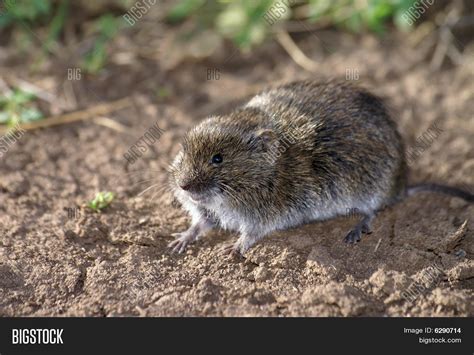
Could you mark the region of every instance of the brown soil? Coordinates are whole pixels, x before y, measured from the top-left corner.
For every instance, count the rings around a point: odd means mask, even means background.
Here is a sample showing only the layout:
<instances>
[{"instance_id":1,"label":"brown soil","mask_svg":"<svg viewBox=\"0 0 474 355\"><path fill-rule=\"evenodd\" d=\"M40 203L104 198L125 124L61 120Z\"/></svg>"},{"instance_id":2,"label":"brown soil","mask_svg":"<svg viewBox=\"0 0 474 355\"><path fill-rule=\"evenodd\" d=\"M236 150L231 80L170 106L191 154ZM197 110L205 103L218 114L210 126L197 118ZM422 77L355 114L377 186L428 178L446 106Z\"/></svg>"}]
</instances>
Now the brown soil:
<instances>
[{"instance_id":1,"label":"brown soil","mask_svg":"<svg viewBox=\"0 0 474 355\"><path fill-rule=\"evenodd\" d=\"M314 77L297 66L276 43L269 43L251 55L242 55L223 48L206 61L174 60L175 65L136 57L133 65L113 63L98 77L85 76L76 84L81 107L88 107L100 101L132 96L135 106L108 115L131 129L123 133L87 121L27 132L0 161L0 316L116 316L120 315L151 316L474 316L474 207L459 199L432 194L420 194L380 213L373 224L374 231L355 246L345 245L341 240L356 220L349 218L339 218L273 234L250 250L244 260L229 260L219 254L218 245L237 236L217 230L197 242L183 255L170 255L166 246L172 239L171 235L188 227L189 219L173 202L165 187L167 165L177 151L182 133L210 112L228 109L238 100L269 84ZM472 186L474 173L474 71L473 46L464 50L464 65L432 71L417 47L410 47L405 39L392 35L381 41L369 35L359 37L329 31L298 37L298 45L319 64L319 76L345 78L347 69L358 71L359 82L388 98L395 110L401 132L410 146L437 119L444 131L411 166L410 181L435 181ZM122 154L155 122L166 131L160 140L133 165L128 165ZM1 63L1 68L36 83L58 82L59 64L45 66L39 74L27 76L23 66L11 59ZM110 207L100 214L81 206L101 190L115 191L116 198ZM412 301L404 299L403 295L419 278L424 286ZM114 44L114 51L134 45L133 39L124 37ZM220 80L205 80L209 67L220 69ZM166 87L172 95L157 99L157 87ZM157 183L159 188L137 197L150 183ZM68 210L79 208L79 216L68 218Z\"/></svg>"}]
</instances>

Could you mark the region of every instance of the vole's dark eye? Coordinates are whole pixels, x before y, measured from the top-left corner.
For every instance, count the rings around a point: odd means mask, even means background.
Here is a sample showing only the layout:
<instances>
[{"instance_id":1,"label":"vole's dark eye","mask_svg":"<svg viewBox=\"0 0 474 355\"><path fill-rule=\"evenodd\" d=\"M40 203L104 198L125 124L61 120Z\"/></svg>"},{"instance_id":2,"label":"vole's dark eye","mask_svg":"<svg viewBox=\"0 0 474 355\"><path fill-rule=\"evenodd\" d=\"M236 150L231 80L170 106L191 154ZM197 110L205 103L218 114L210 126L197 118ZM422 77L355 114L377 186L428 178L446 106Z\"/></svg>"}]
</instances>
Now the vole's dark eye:
<instances>
[{"instance_id":1,"label":"vole's dark eye","mask_svg":"<svg viewBox=\"0 0 474 355\"><path fill-rule=\"evenodd\" d=\"M221 164L223 160L223 158L221 154L216 154L212 157L211 162L212 160L212 164Z\"/></svg>"}]
</instances>

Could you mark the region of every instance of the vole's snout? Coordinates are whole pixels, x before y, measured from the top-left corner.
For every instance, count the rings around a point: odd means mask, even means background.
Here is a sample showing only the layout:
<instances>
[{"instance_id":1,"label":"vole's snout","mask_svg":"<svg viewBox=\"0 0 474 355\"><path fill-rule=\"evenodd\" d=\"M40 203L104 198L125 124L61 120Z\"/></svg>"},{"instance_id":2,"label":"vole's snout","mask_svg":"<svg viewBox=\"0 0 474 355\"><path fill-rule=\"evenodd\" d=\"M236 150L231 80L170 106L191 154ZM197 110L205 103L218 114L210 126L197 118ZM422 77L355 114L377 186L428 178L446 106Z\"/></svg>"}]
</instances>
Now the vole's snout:
<instances>
[{"instance_id":1,"label":"vole's snout","mask_svg":"<svg viewBox=\"0 0 474 355\"><path fill-rule=\"evenodd\" d=\"M193 184L187 183L182 183L178 186L182 189L186 191L190 189L192 185Z\"/></svg>"},{"instance_id":2,"label":"vole's snout","mask_svg":"<svg viewBox=\"0 0 474 355\"><path fill-rule=\"evenodd\" d=\"M179 187L180 188L185 191L189 193L195 194L204 192L206 190L207 184L206 184L198 179L194 178L194 179L185 178L183 179L182 179L177 182Z\"/></svg>"},{"instance_id":3,"label":"vole's snout","mask_svg":"<svg viewBox=\"0 0 474 355\"><path fill-rule=\"evenodd\" d=\"M178 185L182 190L190 192L196 190L196 185L197 185L195 181L190 179L180 179L182 180L178 181Z\"/></svg>"}]
</instances>

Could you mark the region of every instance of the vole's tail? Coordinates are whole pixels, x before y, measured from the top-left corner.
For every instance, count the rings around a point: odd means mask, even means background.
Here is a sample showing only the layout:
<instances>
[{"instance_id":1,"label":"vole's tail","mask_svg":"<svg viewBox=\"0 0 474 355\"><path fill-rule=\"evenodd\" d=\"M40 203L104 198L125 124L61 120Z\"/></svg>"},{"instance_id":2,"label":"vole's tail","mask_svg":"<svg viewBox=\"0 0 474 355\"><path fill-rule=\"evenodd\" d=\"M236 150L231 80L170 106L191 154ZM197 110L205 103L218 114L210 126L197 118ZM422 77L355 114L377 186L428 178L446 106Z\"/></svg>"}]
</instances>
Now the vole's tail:
<instances>
[{"instance_id":1,"label":"vole's tail","mask_svg":"<svg viewBox=\"0 0 474 355\"><path fill-rule=\"evenodd\" d=\"M411 196L420 192L431 192L440 193L452 196L461 198L469 202L474 202L474 194L468 191L459 188L443 185L431 183L420 183L422 184L417 184L407 187L407 195Z\"/></svg>"}]
</instances>

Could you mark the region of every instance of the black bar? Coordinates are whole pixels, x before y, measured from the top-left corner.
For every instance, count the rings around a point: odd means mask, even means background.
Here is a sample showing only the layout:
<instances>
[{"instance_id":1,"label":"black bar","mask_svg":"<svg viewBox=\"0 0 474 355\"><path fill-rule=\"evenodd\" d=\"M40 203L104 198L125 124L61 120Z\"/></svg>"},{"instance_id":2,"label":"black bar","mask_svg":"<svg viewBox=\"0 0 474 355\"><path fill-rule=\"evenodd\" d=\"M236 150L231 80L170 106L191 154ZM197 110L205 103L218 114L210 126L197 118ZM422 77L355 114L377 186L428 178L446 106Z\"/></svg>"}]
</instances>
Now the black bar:
<instances>
[{"instance_id":1,"label":"black bar","mask_svg":"<svg viewBox=\"0 0 474 355\"><path fill-rule=\"evenodd\" d=\"M425 354L474 354L474 320L470 318L261 318L236 318L232 319L212 318L1 318L0 323L0 355L29 353L66 354L100 354L104 353L125 354L168 354L171 348L179 352L186 350L192 351L225 353L229 350L251 352L260 351L294 354ZM13 332L20 333L12 329L63 329L61 336L62 345L12 345ZM438 343L421 343L419 338L438 339ZM461 343L447 343L454 339L461 339ZM25 336L23 340L33 339ZM429 326L431 333L426 333Z\"/></svg>"}]
</instances>

